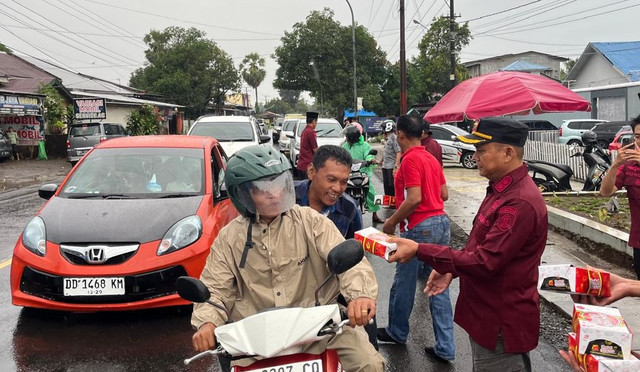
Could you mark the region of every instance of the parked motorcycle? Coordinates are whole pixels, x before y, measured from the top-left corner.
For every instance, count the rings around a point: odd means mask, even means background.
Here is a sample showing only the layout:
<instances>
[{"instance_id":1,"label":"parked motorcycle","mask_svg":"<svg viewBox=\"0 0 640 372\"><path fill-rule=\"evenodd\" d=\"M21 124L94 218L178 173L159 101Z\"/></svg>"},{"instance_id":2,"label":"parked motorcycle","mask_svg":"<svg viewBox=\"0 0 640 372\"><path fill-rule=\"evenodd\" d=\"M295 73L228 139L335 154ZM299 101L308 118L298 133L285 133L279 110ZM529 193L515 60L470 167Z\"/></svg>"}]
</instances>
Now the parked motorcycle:
<instances>
[{"instance_id":1,"label":"parked motorcycle","mask_svg":"<svg viewBox=\"0 0 640 372\"><path fill-rule=\"evenodd\" d=\"M358 159L354 159L352 163L350 174L347 184L346 193L356 201L360 208L360 211L364 213L364 207L367 195L369 191L369 185L370 181L367 173L360 170L374 164L373 160L367 161ZM368 153L371 155L377 155L377 150L373 149Z\"/></svg>"},{"instance_id":2,"label":"parked motorcycle","mask_svg":"<svg viewBox=\"0 0 640 372\"><path fill-rule=\"evenodd\" d=\"M567 164L558 164L542 161L526 160L525 163L533 174L531 176L534 182L542 192L551 192L570 191L572 190L570 180L573 175L573 171Z\"/></svg>"},{"instance_id":3,"label":"parked motorcycle","mask_svg":"<svg viewBox=\"0 0 640 372\"><path fill-rule=\"evenodd\" d=\"M229 323L215 328L215 336L218 347L214 350L205 351L183 361L186 365L207 355L223 355L233 360L248 358L259 359L247 367L233 366L231 372L256 371L285 371L289 372L318 371L332 372L344 370L337 354L334 350L326 350L319 355L302 353L304 346L341 333L344 326L349 323L347 315L342 312L337 304L323 305L319 304L319 294L322 287L328 283L333 277L346 271L358 264L362 259L364 254L360 243L353 239L349 239L333 248L328 255L327 264L331 273L315 292L315 307L307 308L280 308L269 309L233 323ZM176 283L178 294L186 300L199 303L207 303L225 311L225 307L210 300L210 293L205 284L195 278L183 276L178 278Z\"/></svg>"},{"instance_id":4,"label":"parked motorcycle","mask_svg":"<svg viewBox=\"0 0 640 372\"><path fill-rule=\"evenodd\" d=\"M597 134L592 131L585 131L581 137L582 141L585 146L582 152L579 151L571 156L582 156L588 168L588 173L582 191L598 191L607 171L611 166L611 159L609 155L597 142Z\"/></svg>"}]
</instances>

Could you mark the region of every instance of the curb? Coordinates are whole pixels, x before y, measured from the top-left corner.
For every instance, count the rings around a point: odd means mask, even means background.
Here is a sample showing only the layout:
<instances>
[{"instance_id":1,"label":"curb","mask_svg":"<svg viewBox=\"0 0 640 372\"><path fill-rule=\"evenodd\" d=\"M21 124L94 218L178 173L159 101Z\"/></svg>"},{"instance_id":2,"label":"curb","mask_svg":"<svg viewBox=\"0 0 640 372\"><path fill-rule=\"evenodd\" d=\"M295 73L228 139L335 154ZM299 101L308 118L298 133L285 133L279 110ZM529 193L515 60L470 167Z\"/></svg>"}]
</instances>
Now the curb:
<instances>
[{"instance_id":1,"label":"curb","mask_svg":"<svg viewBox=\"0 0 640 372\"><path fill-rule=\"evenodd\" d=\"M551 206L547 205L549 220L549 224L559 229L566 231L594 242L595 243L606 245L619 252L627 254L633 258L633 253L632 248L628 246L629 234L600 223L565 211Z\"/></svg>"}]
</instances>

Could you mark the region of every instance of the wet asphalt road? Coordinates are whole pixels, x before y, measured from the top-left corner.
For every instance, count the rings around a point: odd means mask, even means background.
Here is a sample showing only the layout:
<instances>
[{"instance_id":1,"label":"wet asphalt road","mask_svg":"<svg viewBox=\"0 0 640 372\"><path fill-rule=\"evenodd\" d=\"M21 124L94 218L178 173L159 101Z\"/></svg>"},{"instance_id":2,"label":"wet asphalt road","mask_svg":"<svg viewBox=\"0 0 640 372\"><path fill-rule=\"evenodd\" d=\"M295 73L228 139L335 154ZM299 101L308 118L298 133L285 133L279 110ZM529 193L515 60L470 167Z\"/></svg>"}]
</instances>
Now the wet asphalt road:
<instances>
[{"instance_id":1,"label":"wet asphalt road","mask_svg":"<svg viewBox=\"0 0 640 372\"><path fill-rule=\"evenodd\" d=\"M218 371L219 367L214 359L198 361L188 368L182 366L182 360L193 354L190 340L192 333L189 323L190 308L185 307L133 312L78 314L19 308L10 304L9 281L10 267L7 263L16 241L25 225L45 201L33 193L23 197L0 202L0 278L3 284L0 288L0 323L2 331L0 335L0 371L177 371ZM423 351L423 347L434 345L427 297L422 294L424 279L419 282L411 324L412 330L406 345L381 344L380 352L388 361L388 371L471 371L470 349L468 337L462 329L455 325L455 337L457 346L456 359L452 364L439 363L428 358ZM377 257L369 257L379 283L378 326L387 325L388 296L394 273L394 266ZM540 346L532 352L534 370L555 371L568 371L566 367L557 355L556 347L541 339ZM467 238L462 229L452 226L452 244L461 247ZM457 280L451 286L452 302L458 295ZM374 184L377 190L382 190L380 177L374 177ZM371 214L367 213L364 217L365 226L371 226ZM476 172L472 170L459 169L463 172ZM384 210L382 216L392 211Z\"/></svg>"}]
</instances>

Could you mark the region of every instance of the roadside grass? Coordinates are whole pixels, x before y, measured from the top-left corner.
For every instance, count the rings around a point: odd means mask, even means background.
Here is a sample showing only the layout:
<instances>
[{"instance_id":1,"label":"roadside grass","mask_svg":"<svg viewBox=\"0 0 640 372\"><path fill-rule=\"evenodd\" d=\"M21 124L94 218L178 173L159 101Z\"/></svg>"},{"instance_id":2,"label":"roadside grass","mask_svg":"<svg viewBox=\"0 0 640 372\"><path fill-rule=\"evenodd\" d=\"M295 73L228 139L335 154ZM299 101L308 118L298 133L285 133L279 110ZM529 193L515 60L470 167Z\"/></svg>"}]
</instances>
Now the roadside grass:
<instances>
[{"instance_id":1,"label":"roadside grass","mask_svg":"<svg viewBox=\"0 0 640 372\"><path fill-rule=\"evenodd\" d=\"M617 213L608 213L606 205L611 198L606 197L586 196L545 196L544 198L547 204L552 206L581 216L601 223L624 232L629 232L631 223L628 198L624 197L618 197L619 209Z\"/></svg>"}]
</instances>

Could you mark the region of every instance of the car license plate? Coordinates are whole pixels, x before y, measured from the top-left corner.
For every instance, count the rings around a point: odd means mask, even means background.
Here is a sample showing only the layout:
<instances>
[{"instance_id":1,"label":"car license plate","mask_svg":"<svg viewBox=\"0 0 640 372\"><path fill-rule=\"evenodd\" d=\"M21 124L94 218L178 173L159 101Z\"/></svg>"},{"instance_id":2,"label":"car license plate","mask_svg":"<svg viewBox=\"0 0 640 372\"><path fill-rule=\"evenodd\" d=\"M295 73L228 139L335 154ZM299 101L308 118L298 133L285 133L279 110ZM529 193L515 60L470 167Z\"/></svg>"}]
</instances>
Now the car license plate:
<instances>
[{"instance_id":1,"label":"car license plate","mask_svg":"<svg viewBox=\"0 0 640 372\"><path fill-rule=\"evenodd\" d=\"M247 372L323 372L322 360L318 359L316 360L312 360L282 365L273 366L256 369L247 370Z\"/></svg>"},{"instance_id":2,"label":"car license plate","mask_svg":"<svg viewBox=\"0 0 640 372\"><path fill-rule=\"evenodd\" d=\"M63 292L64 296L94 296L117 295L125 295L125 286L124 277L87 277L85 278L63 278Z\"/></svg>"},{"instance_id":3,"label":"car license plate","mask_svg":"<svg viewBox=\"0 0 640 372\"><path fill-rule=\"evenodd\" d=\"M78 150L76 151L77 155L83 155L88 151L86 150Z\"/></svg>"}]
</instances>

